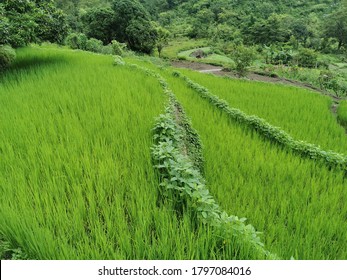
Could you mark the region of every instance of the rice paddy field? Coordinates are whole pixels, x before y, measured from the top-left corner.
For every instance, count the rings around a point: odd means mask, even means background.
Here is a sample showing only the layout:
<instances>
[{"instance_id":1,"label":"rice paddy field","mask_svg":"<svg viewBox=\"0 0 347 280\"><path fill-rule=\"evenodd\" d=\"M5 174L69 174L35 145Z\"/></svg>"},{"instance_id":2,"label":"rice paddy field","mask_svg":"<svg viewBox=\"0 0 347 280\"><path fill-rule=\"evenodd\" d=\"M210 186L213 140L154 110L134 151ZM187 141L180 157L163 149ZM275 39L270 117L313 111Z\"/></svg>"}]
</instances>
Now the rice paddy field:
<instances>
[{"instance_id":1,"label":"rice paddy field","mask_svg":"<svg viewBox=\"0 0 347 280\"><path fill-rule=\"evenodd\" d=\"M344 130L336 121L336 117L331 113L332 100L330 97L311 92L305 89L260 82L252 82L205 75L182 69L180 71L201 85L206 87L212 92L228 102L231 107L237 108L249 115L255 115L264 119L273 125L281 128L297 139L306 141L321 146L321 148L347 154L347 138Z\"/></svg>"},{"instance_id":2,"label":"rice paddy field","mask_svg":"<svg viewBox=\"0 0 347 280\"><path fill-rule=\"evenodd\" d=\"M232 242L220 239L221 233L215 230L215 222L199 222L188 206L179 211L175 208L175 196L164 197L161 189L162 177L154 167L151 151L153 143L153 128L157 117L164 112L169 101L157 79L134 67L112 65L112 57L59 49L27 48L17 50L17 60L14 66L0 78L0 237L14 248L19 247L32 259L258 259L263 257L249 247L238 231ZM257 131L232 120L219 108L203 99L180 78L172 75L172 69L162 69L136 58L127 58L126 64L136 64L150 69L164 78L200 137L204 162L203 174L208 190L218 205L230 215L247 218L246 223L263 233L259 236L265 249L282 259L347 259L347 186L345 170L328 167L319 161L302 157L290 150L265 140ZM294 138L318 145L323 149L347 154L347 137L344 130L330 110L331 99L302 89L218 78L189 71L181 72L229 103L231 107L237 108L250 115L256 115L283 129Z\"/></svg>"}]
</instances>

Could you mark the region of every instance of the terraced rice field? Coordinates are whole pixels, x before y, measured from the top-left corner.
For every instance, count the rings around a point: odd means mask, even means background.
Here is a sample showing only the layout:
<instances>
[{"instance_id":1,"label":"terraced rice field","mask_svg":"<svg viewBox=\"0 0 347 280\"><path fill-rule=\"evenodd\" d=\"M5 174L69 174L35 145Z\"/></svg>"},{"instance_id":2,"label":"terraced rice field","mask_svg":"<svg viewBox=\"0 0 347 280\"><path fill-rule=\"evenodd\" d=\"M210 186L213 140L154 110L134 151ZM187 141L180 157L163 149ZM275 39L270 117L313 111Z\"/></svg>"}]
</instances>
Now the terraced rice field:
<instances>
[{"instance_id":1,"label":"terraced rice field","mask_svg":"<svg viewBox=\"0 0 347 280\"><path fill-rule=\"evenodd\" d=\"M18 62L0 78L0 237L14 248L19 247L32 259L257 259L261 258L347 259L347 207L345 203L347 196L344 163L339 167L330 167L322 161L302 156L289 148L266 140L260 133L241 122L232 120L224 111L204 99L181 78L173 76L171 69L161 69L135 58L127 59L124 66L113 66L111 57L57 49L27 48L18 51ZM280 86L228 80L182 70L186 75L246 114L254 114L283 129L295 139L301 139L320 146L324 149L344 153L347 149L347 136L329 110L331 100L307 91ZM200 136L204 161L203 172L192 164L189 149L198 143L195 134L188 134L195 128ZM171 90L193 124L181 122L184 117L167 93ZM169 103L172 109L158 123L155 118L164 113ZM163 133L160 139L153 134L154 125ZM132 63L151 69L151 73L142 68L130 67ZM245 222L232 215L248 218ZM160 149L150 150L155 143ZM154 150L159 161L152 158ZM253 233L254 229L263 233Z\"/></svg>"}]
</instances>

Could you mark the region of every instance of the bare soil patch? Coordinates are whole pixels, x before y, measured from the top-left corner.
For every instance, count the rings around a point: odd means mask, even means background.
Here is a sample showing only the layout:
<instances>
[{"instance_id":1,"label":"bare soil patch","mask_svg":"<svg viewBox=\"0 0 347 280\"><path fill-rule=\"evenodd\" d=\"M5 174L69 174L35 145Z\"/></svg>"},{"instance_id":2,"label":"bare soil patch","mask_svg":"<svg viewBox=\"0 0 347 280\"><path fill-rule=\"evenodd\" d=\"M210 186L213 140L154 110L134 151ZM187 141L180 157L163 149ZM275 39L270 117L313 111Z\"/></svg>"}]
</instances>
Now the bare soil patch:
<instances>
[{"instance_id":1,"label":"bare soil patch","mask_svg":"<svg viewBox=\"0 0 347 280\"><path fill-rule=\"evenodd\" d=\"M309 84L291 80L285 78L277 77L272 77L258 74L253 72L249 72L245 78L252 81L257 81L282 84L294 86L307 89L313 91L317 92L324 95L330 96L332 99L337 101L342 99ZM224 69L219 66L216 66L208 64L195 62L185 61L171 61L172 66L179 68L185 68L201 72L202 73L211 73L218 76L225 76L235 78L240 78L236 73Z\"/></svg>"}]
</instances>

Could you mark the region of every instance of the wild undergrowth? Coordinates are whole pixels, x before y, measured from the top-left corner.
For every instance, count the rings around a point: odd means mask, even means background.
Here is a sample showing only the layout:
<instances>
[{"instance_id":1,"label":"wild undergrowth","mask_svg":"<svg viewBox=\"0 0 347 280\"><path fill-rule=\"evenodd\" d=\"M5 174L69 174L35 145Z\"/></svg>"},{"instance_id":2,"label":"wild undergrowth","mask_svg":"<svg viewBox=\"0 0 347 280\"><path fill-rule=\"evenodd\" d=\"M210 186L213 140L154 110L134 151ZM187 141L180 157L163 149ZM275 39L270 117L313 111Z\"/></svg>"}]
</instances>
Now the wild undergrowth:
<instances>
[{"instance_id":1,"label":"wild undergrowth","mask_svg":"<svg viewBox=\"0 0 347 280\"><path fill-rule=\"evenodd\" d=\"M27 255L20 249L22 248L14 248L9 242L5 240L0 237L0 260L23 260L27 259Z\"/></svg>"}]
</instances>

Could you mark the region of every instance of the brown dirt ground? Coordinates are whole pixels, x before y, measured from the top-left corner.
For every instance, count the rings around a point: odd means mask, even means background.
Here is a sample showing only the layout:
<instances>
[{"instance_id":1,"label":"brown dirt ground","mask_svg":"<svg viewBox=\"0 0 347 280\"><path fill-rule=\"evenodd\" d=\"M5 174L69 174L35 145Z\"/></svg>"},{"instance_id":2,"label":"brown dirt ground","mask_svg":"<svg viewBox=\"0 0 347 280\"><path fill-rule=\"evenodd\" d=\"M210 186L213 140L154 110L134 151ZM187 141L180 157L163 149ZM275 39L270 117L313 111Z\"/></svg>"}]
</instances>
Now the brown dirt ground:
<instances>
[{"instance_id":1,"label":"brown dirt ground","mask_svg":"<svg viewBox=\"0 0 347 280\"><path fill-rule=\"evenodd\" d=\"M253 72L249 72L246 79L254 81L259 81L271 83L277 83L289 85L307 89L313 91L317 92L321 94L329 96L338 102L341 98L335 96L327 92L313 86L312 85L291 80L285 78L264 76ZM211 73L218 76L226 76L234 78L239 78L239 76L235 73L221 69L223 67L201 63L186 61L172 61L171 63L173 67L180 68L185 68L194 70L199 71L205 73Z\"/></svg>"}]
</instances>

